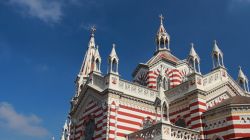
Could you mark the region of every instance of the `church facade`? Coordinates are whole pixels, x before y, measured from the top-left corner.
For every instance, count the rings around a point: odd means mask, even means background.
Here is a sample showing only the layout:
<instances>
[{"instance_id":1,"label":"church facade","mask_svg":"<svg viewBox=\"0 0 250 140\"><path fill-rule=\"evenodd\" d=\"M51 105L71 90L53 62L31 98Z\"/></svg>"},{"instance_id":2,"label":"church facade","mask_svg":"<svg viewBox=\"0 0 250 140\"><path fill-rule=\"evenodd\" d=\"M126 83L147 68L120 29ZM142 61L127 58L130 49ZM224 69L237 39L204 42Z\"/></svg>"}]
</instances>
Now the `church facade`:
<instances>
[{"instance_id":1,"label":"church facade","mask_svg":"<svg viewBox=\"0 0 250 140\"><path fill-rule=\"evenodd\" d=\"M153 56L147 62L138 64L133 73L133 81L127 81L121 78L119 74L119 59L114 44L108 59L109 67L107 74L102 73L100 69L102 60L98 48L95 43L95 28L92 28L89 42L82 66L76 80L76 92L71 101L71 106L68 120L65 124L61 140L90 140L94 139L99 140L161 140L195 140L199 139L206 140L219 140L238 139L250 137L250 96L247 77L239 67L239 72L238 79L234 80L227 71L224 65L223 54L219 47L218 43L214 40L212 52L213 67L212 71L206 74L202 74L200 70L200 58L194 48L194 44L191 44L191 49L186 59L179 59L171 53L170 46L170 36L165 29L162 16L160 16L160 25L155 37L156 49Z\"/></svg>"}]
</instances>

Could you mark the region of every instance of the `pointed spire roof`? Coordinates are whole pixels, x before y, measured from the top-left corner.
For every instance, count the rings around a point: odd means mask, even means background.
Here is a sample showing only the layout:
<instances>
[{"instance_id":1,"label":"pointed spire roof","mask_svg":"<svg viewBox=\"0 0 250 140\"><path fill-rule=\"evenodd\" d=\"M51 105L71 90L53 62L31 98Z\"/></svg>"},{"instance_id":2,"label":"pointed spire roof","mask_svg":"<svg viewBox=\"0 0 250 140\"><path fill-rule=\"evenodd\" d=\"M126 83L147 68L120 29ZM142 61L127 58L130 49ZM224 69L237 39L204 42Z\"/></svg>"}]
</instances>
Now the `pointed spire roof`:
<instances>
[{"instance_id":1,"label":"pointed spire roof","mask_svg":"<svg viewBox=\"0 0 250 140\"><path fill-rule=\"evenodd\" d=\"M109 56L110 58L115 57L118 59L118 58L115 48L115 44L113 42L113 46L111 52Z\"/></svg>"},{"instance_id":2,"label":"pointed spire roof","mask_svg":"<svg viewBox=\"0 0 250 140\"><path fill-rule=\"evenodd\" d=\"M242 70L241 66L239 66L239 70L238 79L248 80L248 79Z\"/></svg>"},{"instance_id":3,"label":"pointed spire roof","mask_svg":"<svg viewBox=\"0 0 250 140\"><path fill-rule=\"evenodd\" d=\"M218 53L222 55L223 55L222 51L220 50L217 44L217 42L218 41L214 40L213 53Z\"/></svg>"},{"instance_id":4,"label":"pointed spire roof","mask_svg":"<svg viewBox=\"0 0 250 140\"><path fill-rule=\"evenodd\" d=\"M160 26L157 32L157 36L166 35L164 36L169 36L163 24L163 22L164 18L162 14L159 16L160 20Z\"/></svg>"},{"instance_id":5,"label":"pointed spire roof","mask_svg":"<svg viewBox=\"0 0 250 140\"><path fill-rule=\"evenodd\" d=\"M198 56L194 48L194 44L192 43L191 42L191 47L190 51L189 56L196 57L194 56Z\"/></svg>"},{"instance_id":6,"label":"pointed spire roof","mask_svg":"<svg viewBox=\"0 0 250 140\"><path fill-rule=\"evenodd\" d=\"M88 74L93 70L92 65L93 67L92 61L94 57L96 50L94 34L96 30L97 29L93 26L90 31L91 31L90 40L88 46L89 44L88 49L85 55L82 65L79 75L83 76L84 77L88 77Z\"/></svg>"},{"instance_id":7,"label":"pointed spire roof","mask_svg":"<svg viewBox=\"0 0 250 140\"><path fill-rule=\"evenodd\" d=\"M97 44L95 52L95 58L97 58L101 59L99 52L99 46Z\"/></svg>"},{"instance_id":8,"label":"pointed spire roof","mask_svg":"<svg viewBox=\"0 0 250 140\"><path fill-rule=\"evenodd\" d=\"M91 28L91 32L89 44L89 47L93 47L94 49L95 45L95 41L94 34L96 30L96 29L93 25Z\"/></svg>"},{"instance_id":9,"label":"pointed spire roof","mask_svg":"<svg viewBox=\"0 0 250 140\"><path fill-rule=\"evenodd\" d=\"M191 42L191 47L188 57L188 61L191 57L193 59L197 59L199 63L200 59L194 48L194 44L192 43Z\"/></svg>"}]
</instances>

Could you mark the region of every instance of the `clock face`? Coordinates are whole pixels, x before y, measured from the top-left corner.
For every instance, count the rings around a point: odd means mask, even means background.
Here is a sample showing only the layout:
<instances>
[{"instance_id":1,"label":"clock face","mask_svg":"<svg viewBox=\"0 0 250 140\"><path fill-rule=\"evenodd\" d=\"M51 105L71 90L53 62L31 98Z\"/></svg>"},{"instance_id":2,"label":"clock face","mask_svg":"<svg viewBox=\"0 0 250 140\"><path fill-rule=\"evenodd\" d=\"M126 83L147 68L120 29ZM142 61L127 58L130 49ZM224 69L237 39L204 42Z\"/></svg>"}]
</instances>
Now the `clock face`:
<instances>
[{"instance_id":1,"label":"clock face","mask_svg":"<svg viewBox=\"0 0 250 140\"><path fill-rule=\"evenodd\" d=\"M92 140L93 136L94 136L95 124L94 120L93 119L89 120L90 121L86 124L85 131L85 140Z\"/></svg>"}]
</instances>

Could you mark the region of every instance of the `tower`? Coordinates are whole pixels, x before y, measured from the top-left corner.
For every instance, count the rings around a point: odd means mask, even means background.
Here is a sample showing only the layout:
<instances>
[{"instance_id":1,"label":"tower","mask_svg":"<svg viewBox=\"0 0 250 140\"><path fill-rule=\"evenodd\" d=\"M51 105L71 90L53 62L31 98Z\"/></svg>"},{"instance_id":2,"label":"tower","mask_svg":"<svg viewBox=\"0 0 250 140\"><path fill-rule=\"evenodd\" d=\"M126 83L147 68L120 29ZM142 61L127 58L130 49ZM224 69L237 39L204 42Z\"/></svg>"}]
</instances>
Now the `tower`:
<instances>
[{"instance_id":1,"label":"tower","mask_svg":"<svg viewBox=\"0 0 250 140\"><path fill-rule=\"evenodd\" d=\"M160 20L160 26L157 32L156 37L156 52L163 50L167 50L170 51L169 42L170 44L170 37L165 28L164 29L163 20L165 18L161 15L159 16Z\"/></svg>"},{"instance_id":2,"label":"tower","mask_svg":"<svg viewBox=\"0 0 250 140\"><path fill-rule=\"evenodd\" d=\"M199 73L200 73L200 59L194 48L194 44L192 42L191 44L191 49L187 59L189 65L193 68L194 72Z\"/></svg>"},{"instance_id":3,"label":"tower","mask_svg":"<svg viewBox=\"0 0 250 140\"><path fill-rule=\"evenodd\" d=\"M238 82L238 83L242 88L244 91L249 92L248 78L247 77L243 72L241 67L239 67Z\"/></svg>"},{"instance_id":4,"label":"tower","mask_svg":"<svg viewBox=\"0 0 250 140\"><path fill-rule=\"evenodd\" d=\"M213 64L213 69L220 67L224 67L223 54L221 50L219 48L217 44L217 43L216 39L214 42L212 54Z\"/></svg>"},{"instance_id":5,"label":"tower","mask_svg":"<svg viewBox=\"0 0 250 140\"><path fill-rule=\"evenodd\" d=\"M114 43L110 54L108 59L109 69L108 71L109 73L118 74L118 69L119 59L116 53L115 46L115 45Z\"/></svg>"},{"instance_id":6,"label":"tower","mask_svg":"<svg viewBox=\"0 0 250 140\"><path fill-rule=\"evenodd\" d=\"M90 38L88 45L88 49L85 55L80 71L77 77L76 82L75 80L77 91L76 89L77 95L75 96L78 96L81 89L81 85L85 83L87 80L89 76L89 75L92 71L101 72L100 68L101 62L101 58L99 53L98 46L96 46L95 41L95 33L96 29L95 27L91 27L91 31Z\"/></svg>"}]
</instances>

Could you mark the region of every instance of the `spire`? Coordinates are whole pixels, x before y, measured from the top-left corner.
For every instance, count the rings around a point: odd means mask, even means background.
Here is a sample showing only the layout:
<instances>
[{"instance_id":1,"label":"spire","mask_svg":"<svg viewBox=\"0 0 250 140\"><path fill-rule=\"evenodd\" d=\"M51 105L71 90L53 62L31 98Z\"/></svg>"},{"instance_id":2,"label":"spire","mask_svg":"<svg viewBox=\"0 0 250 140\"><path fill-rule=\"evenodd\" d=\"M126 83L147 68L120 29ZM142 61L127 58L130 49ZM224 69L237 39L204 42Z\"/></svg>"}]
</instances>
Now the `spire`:
<instances>
[{"instance_id":1,"label":"spire","mask_svg":"<svg viewBox=\"0 0 250 140\"><path fill-rule=\"evenodd\" d=\"M94 34L96 30L96 29L93 25L90 30L91 32L89 44L89 47L93 47L94 49L95 45L95 41Z\"/></svg>"},{"instance_id":2,"label":"spire","mask_svg":"<svg viewBox=\"0 0 250 140\"><path fill-rule=\"evenodd\" d=\"M192 43L191 43L191 49L189 55L189 56L193 57L197 57L198 56L194 48L194 44Z\"/></svg>"},{"instance_id":3,"label":"spire","mask_svg":"<svg viewBox=\"0 0 250 140\"><path fill-rule=\"evenodd\" d=\"M118 67L119 59L116 53L115 46L115 45L114 43L111 51L111 52L109 56L109 61L108 59L109 65L109 73L114 73L118 74Z\"/></svg>"},{"instance_id":4,"label":"spire","mask_svg":"<svg viewBox=\"0 0 250 140\"><path fill-rule=\"evenodd\" d=\"M191 44L191 48L187 59L190 66L193 68L194 72L200 73L200 59L194 48L194 44L192 42Z\"/></svg>"},{"instance_id":5,"label":"spire","mask_svg":"<svg viewBox=\"0 0 250 140\"><path fill-rule=\"evenodd\" d=\"M217 41L215 39L214 42L213 53L217 53L222 55L222 52L219 48L217 44Z\"/></svg>"},{"instance_id":6,"label":"spire","mask_svg":"<svg viewBox=\"0 0 250 140\"><path fill-rule=\"evenodd\" d=\"M156 51L165 50L170 50L169 46L170 38L170 37L167 32L165 28L164 27L163 22L164 16L163 18L162 14L159 16L160 20L160 26L157 32L156 37L156 44L157 46Z\"/></svg>"},{"instance_id":7,"label":"spire","mask_svg":"<svg viewBox=\"0 0 250 140\"><path fill-rule=\"evenodd\" d=\"M61 140L69 140L69 125L67 120L66 120L64 125L63 128L62 133Z\"/></svg>"},{"instance_id":8,"label":"spire","mask_svg":"<svg viewBox=\"0 0 250 140\"><path fill-rule=\"evenodd\" d=\"M94 70L98 72L102 72L100 71L101 57L99 53L99 47L97 44L96 48L93 60L94 60L93 64L94 62Z\"/></svg>"},{"instance_id":9,"label":"spire","mask_svg":"<svg viewBox=\"0 0 250 140\"><path fill-rule=\"evenodd\" d=\"M109 57L114 57L118 58L116 52L115 47L116 47L114 43L112 45L112 49L110 54Z\"/></svg>"},{"instance_id":10,"label":"spire","mask_svg":"<svg viewBox=\"0 0 250 140\"><path fill-rule=\"evenodd\" d=\"M222 52L219 48L216 40L214 40L213 51L212 52L213 66L214 69L220 67L224 67L223 53Z\"/></svg>"},{"instance_id":11,"label":"spire","mask_svg":"<svg viewBox=\"0 0 250 140\"><path fill-rule=\"evenodd\" d=\"M238 79L248 80L247 79L247 78L243 72L241 66L239 66L239 70Z\"/></svg>"},{"instance_id":12,"label":"spire","mask_svg":"<svg viewBox=\"0 0 250 140\"><path fill-rule=\"evenodd\" d=\"M241 66L239 66L238 82L238 83L242 88L243 89L247 92L249 92L249 88L248 79L247 77L242 70Z\"/></svg>"},{"instance_id":13,"label":"spire","mask_svg":"<svg viewBox=\"0 0 250 140\"><path fill-rule=\"evenodd\" d=\"M76 84L76 95L77 97L80 93L82 84L84 84L87 80L89 76L89 73L93 71L94 69L95 64L94 62L95 58L94 56L96 53L96 48L94 34L96 30L95 27L91 27L90 32L90 38L87 50L85 54L83 62L79 73L75 82Z\"/></svg>"},{"instance_id":14,"label":"spire","mask_svg":"<svg viewBox=\"0 0 250 140\"><path fill-rule=\"evenodd\" d=\"M96 58L100 58L99 50L99 46L97 44L95 53L94 57Z\"/></svg>"}]
</instances>

